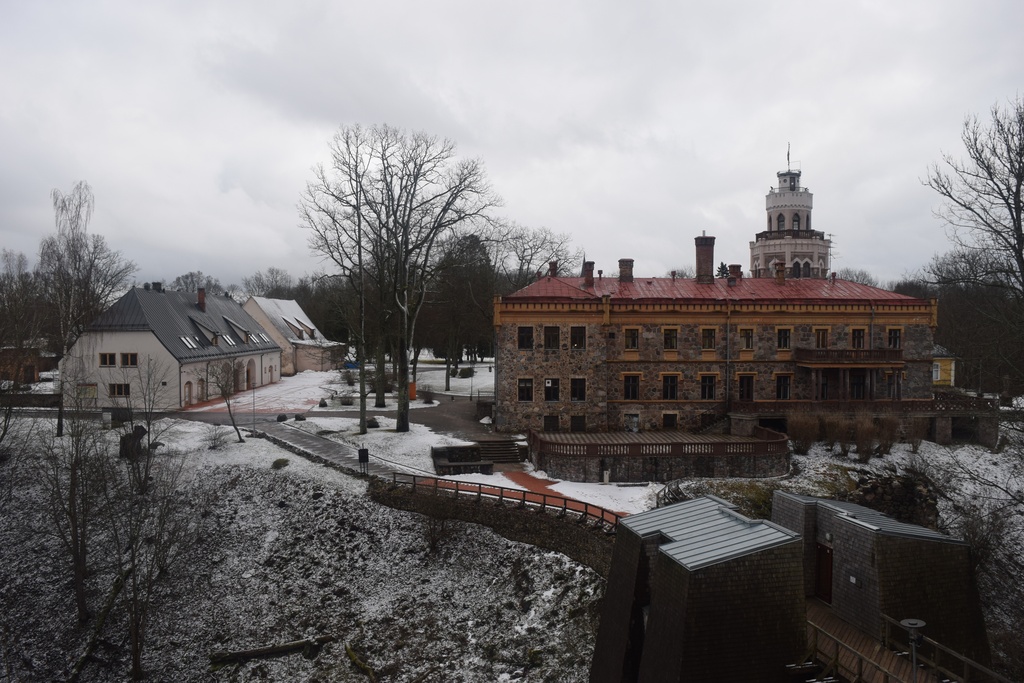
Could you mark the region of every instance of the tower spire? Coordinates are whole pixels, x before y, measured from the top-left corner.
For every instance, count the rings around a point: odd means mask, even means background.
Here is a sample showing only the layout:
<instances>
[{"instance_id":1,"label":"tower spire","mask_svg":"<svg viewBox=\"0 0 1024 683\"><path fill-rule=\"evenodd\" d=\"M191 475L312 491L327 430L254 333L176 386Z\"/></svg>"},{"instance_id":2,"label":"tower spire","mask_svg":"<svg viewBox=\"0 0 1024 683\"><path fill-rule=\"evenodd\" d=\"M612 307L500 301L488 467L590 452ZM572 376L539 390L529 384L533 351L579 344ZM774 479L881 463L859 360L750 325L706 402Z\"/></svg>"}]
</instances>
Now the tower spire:
<instances>
[{"instance_id":1,"label":"tower spire","mask_svg":"<svg viewBox=\"0 0 1024 683\"><path fill-rule=\"evenodd\" d=\"M790 144L792 144L788 142L787 145L787 170L791 170L790 155Z\"/></svg>"}]
</instances>

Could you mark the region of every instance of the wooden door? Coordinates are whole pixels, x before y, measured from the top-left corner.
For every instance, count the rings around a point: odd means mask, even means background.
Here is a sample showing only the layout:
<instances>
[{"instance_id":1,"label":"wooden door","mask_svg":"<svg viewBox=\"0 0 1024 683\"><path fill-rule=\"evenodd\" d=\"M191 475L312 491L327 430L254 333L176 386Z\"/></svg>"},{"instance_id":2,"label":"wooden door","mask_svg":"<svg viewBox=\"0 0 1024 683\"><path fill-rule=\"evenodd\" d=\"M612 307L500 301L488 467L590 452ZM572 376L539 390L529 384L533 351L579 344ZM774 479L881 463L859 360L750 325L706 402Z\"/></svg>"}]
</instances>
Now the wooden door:
<instances>
[{"instance_id":1,"label":"wooden door","mask_svg":"<svg viewBox=\"0 0 1024 683\"><path fill-rule=\"evenodd\" d=\"M825 603L831 604L832 598L833 558L833 549L821 544L817 544L817 565L815 589L815 595Z\"/></svg>"}]
</instances>

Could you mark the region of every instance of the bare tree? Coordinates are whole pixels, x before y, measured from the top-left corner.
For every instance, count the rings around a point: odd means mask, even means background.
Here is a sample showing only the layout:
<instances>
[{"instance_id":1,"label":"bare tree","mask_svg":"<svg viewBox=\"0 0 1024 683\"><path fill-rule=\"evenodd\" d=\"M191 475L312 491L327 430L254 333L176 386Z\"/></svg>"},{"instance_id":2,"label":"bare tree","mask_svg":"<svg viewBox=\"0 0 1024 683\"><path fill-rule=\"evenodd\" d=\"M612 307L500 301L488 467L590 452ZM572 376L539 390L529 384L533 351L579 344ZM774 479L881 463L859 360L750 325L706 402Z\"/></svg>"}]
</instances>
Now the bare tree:
<instances>
[{"instance_id":1,"label":"bare tree","mask_svg":"<svg viewBox=\"0 0 1024 683\"><path fill-rule=\"evenodd\" d=\"M845 267L836 272L839 279L875 287L879 287L879 281L870 272L864 269L860 269Z\"/></svg>"},{"instance_id":2,"label":"bare tree","mask_svg":"<svg viewBox=\"0 0 1024 683\"><path fill-rule=\"evenodd\" d=\"M571 237L568 233L556 233L546 228L531 228L511 222L498 223L498 228L488 243L497 278L496 293L505 294L519 290L531 283L539 271L546 271L551 260L559 262L561 269L576 263L582 265L583 255L582 250L572 248Z\"/></svg>"},{"instance_id":3,"label":"bare tree","mask_svg":"<svg viewBox=\"0 0 1024 683\"><path fill-rule=\"evenodd\" d=\"M96 422L84 416L81 411L72 411L65 436L44 435L38 456L33 459L40 480L44 483L47 494L46 515L46 529L57 536L67 553L70 560L76 607L80 623L86 623L90 614L87 600L86 583L89 571L89 558L99 490L98 483L102 475L102 460L104 453Z\"/></svg>"},{"instance_id":4,"label":"bare tree","mask_svg":"<svg viewBox=\"0 0 1024 683\"><path fill-rule=\"evenodd\" d=\"M107 523L113 545L114 565L123 584L124 606L126 608L133 680L144 678L142 658L156 583L172 568L182 552L195 541L195 525L186 513L181 492L184 488L183 468L184 460L181 454L163 453L158 457L156 448L142 448L128 458L106 460L107 469L102 478ZM141 490L137 484L137 474L141 469L147 472L147 485Z\"/></svg>"},{"instance_id":5,"label":"bare tree","mask_svg":"<svg viewBox=\"0 0 1024 683\"><path fill-rule=\"evenodd\" d=\"M333 163L329 170L320 165L314 170L315 179L308 184L299 209L306 227L311 230L310 246L357 282L364 276L363 252L376 256L375 265L386 278L388 295L397 313L398 330L395 348L397 358L398 400L396 430L402 432L409 430L409 356L418 316L436 261L434 245L441 236L485 222L489 211L500 203L487 183L481 161L457 158L454 143L419 132L410 133L384 125L365 130L358 126L343 127L335 136L331 146Z\"/></svg>"},{"instance_id":6,"label":"bare tree","mask_svg":"<svg viewBox=\"0 0 1024 683\"><path fill-rule=\"evenodd\" d=\"M695 267L691 265L686 266L681 266L666 273L666 277L674 277L680 279L693 279L696 275Z\"/></svg>"},{"instance_id":7,"label":"bare tree","mask_svg":"<svg viewBox=\"0 0 1024 683\"><path fill-rule=\"evenodd\" d=\"M88 228L94 206L94 197L88 184L81 180L67 196L55 188L52 193L57 233L43 239L40 246L39 271L52 316L51 331L56 337L56 349L62 356L72 346L86 325L102 312L127 285L137 266L109 247L102 235L89 235Z\"/></svg>"},{"instance_id":8,"label":"bare tree","mask_svg":"<svg viewBox=\"0 0 1024 683\"><path fill-rule=\"evenodd\" d=\"M200 271L192 271L178 276L170 284L171 289L188 292L195 292L202 287L209 294L221 294L225 293L225 289L217 278L205 274Z\"/></svg>"},{"instance_id":9,"label":"bare tree","mask_svg":"<svg viewBox=\"0 0 1024 683\"><path fill-rule=\"evenodd\" d=\"M0 255L0 459L17 455L19 451L14 450L7 439L12 433L15 405L13 394L19 393L21 381L27 379L20 374L39 350L41 313L43 305L40 295L38 278L29 270L26 256L4 249Z\"/></svg>"},{"instance_id":10,"label":"bare tree","mask_svg":"<svg viewBox=\"0 0 1024 683\"><path fill-rule=\"evenodd\" d=\"M94 206L94 198L89 184L80 180L67 196L55 188L52 193L57 233L41 240L38 271L47 305L47 326L52 348L62 358L74 344L86 326L106 308L126 285L137 266L109 247L102 235L90 235L87 230ZM63 430L63 401L57 425L58 436Z\"/></svg>"},{"instance_id":11,"label":"bare tree","mask_svg":"<svg viewBox=\"0 0 1024 683\"><path fill-rule=\"evenodd\" d=\"M291 275L281 268L269 267L264 271L255 272L251 277L243 278L242 287L249 295L273 298L291 298L291 293L294 286L294 281Z\"/></svg>"},{"instance_id":12,"label":"bare tree","mask_svg":"<svg viewBox=\"0 0 1024 683\"><path fill-rule=\"evenodd\" d=\"M220 361L214 361L209 365L209 381L218 396L224 400L228 411L229 418L238 438L238 443L244 443L244 439L237 424L230 398L238 391L239 379L244 368L240 359Z\"/></svg>"}]
</instances>

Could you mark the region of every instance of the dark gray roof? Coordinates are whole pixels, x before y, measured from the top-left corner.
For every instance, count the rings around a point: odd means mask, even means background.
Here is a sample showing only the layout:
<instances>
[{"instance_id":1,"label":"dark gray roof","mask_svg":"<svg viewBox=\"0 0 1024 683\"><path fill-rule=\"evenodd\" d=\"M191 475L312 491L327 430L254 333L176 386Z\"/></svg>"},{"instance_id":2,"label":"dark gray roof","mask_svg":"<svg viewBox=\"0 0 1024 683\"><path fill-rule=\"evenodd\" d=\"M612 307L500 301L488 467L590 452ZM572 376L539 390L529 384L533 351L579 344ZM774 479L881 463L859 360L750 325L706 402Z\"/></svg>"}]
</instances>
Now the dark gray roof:
<instances>
[{"instance_id":1,"label":"dark gray roof","mask_svg":"<svg viewBox=\"0 0 1024 683\"><path fill-rule=\"evenodd\" d=\"M259 352L280 351L280 347L272 341L266 341L259 336L266 333L252 317L247 314L239 304L228 296L206 295L206 312L199 310L196 292L173 292L133 288L94 321L89 327L88 331L151 331L170 353L180 361L186 362L217 358L227 358ZM215 332L220 337L218 345L212 344L207 336ZM193 348L181 338L189 339ZM227 342L225 338L232 340L234 345Z\"/></svg>"},{"instance_id":2,"label":"dark gray roof","mask_svg":"<svg viewBox=\"0 0 1024 683\"><path fill-rule=\"evenodd\" d=\"M879 534L959 544L967 544L963 541L922 526L900 522L880 512L857 504L778 491L778 495L790 497L806 504L829 508L839 513L841 518L869 529Z\"/></svg>"},{"instance_id":3,"label":"dark gray roof","mask_svg":"<svg viewBox=\"0 0 1024 683\"><path fill-rule=\"evenodd\" d=\"M799 540L799 534L763 520L751 520L737 513L734 505L713 496L707 496L629 516L619 522L641 537L660 534L667 540L658 549L690 570L696 570Z\"/></svg>"}]
</instances>

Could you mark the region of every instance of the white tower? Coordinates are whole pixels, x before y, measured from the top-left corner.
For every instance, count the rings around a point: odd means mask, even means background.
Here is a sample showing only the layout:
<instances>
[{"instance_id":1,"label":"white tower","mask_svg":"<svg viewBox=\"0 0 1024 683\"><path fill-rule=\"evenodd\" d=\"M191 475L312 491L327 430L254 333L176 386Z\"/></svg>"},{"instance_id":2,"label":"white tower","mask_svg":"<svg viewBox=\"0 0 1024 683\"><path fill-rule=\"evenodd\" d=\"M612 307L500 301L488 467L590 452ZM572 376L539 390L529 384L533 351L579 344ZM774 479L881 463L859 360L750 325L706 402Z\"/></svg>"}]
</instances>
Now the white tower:
<instances>
[{"instance_id":1,"label":"white tower","mask_svg":"<svg viewBox=\"0 0 1024 683\"><path fill-rule=\"evenodd\" d=\"M767 230L757 234L755 241L750 242L751 261L750 270L753 277L774 277L776 263L785 263L787 277L799 278L803 277L824 278L829 274L830 240L825 239L824 233L812 230L811 218L813 199L812 193L800 185L801 171L789 168L789 155L787 151L787 170L778 172L778 187L771 187L766 197Z\"/></svg>"}]
</instances>

